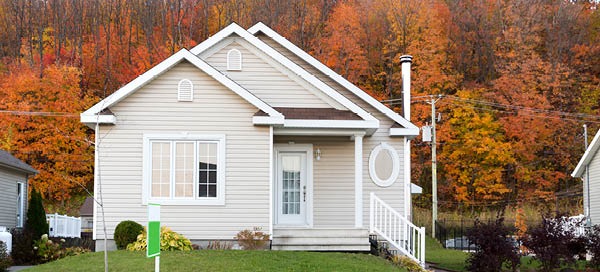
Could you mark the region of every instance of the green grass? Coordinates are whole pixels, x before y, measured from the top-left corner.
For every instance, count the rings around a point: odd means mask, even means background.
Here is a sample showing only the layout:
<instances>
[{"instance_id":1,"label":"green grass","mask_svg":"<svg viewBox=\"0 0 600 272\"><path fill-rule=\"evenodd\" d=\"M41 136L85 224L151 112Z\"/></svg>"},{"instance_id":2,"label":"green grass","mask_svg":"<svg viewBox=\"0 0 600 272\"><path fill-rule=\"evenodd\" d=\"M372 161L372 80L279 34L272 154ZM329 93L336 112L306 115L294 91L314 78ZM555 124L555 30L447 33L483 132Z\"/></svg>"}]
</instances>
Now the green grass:
<instances>
[{"instance_id":1,"label":"green grass","mask_svg":"<svg viewBox=\"0 0 600 272\"><path fill-rule=\"evenodd\" d=\"M162 271L400 271L400 269L380 257L364 254L329 253L278 251L245 251L231 250L225 251L205 250L186 252L162 252L160 262ZM25 271L30 272L47 271L51 272L64 271L104 271L103 258L103 252L95 252L67 258L34 267ZM112 251L109 255L109 271L154 271L154 259L146 258L144 252Z\"/></svg>"}]
</instances>

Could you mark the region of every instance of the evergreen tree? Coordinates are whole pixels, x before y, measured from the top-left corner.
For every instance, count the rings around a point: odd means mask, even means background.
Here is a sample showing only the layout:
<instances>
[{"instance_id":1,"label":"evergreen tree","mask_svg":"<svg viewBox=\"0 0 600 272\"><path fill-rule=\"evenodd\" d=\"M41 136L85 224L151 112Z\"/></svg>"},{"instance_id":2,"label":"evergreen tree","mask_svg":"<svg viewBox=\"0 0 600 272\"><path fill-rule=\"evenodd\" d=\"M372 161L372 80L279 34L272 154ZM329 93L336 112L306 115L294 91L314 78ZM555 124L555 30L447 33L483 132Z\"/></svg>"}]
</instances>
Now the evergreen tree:
<instances>
[{"instance_id":1,"label":"evergreen tree","mask_svg":"<svg viewBox=\"0 0 600 272\"><path fill-rule=\"evenodd\" d=\"M32 234L34 239L39 239L44 234L48 234L49 230L49 225L46 219L46 214L43 206L41 194L33 188L31 192L31 195L27 213L26 230L31 234Z\"/></svg>"}]
</instances>

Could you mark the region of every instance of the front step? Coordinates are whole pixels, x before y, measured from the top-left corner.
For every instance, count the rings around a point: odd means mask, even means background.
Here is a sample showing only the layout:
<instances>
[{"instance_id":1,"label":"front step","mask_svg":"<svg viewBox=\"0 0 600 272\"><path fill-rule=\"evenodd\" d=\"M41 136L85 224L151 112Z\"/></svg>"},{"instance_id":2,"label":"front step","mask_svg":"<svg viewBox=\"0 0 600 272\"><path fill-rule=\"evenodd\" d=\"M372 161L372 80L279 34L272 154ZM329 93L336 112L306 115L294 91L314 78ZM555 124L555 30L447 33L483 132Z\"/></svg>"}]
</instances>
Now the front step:
<instances>
[{"instance_id":1,"label":"front step","mask_svg":"<svg viewBox=\"0 0 600 272\"><path fill-rule=\"evenodd\" d=\"M310 251L370 251L369 234L367 229L291 229L273 229L273 238L271 246L272 250L287 250Z\"/></svg>"}]
</instances>

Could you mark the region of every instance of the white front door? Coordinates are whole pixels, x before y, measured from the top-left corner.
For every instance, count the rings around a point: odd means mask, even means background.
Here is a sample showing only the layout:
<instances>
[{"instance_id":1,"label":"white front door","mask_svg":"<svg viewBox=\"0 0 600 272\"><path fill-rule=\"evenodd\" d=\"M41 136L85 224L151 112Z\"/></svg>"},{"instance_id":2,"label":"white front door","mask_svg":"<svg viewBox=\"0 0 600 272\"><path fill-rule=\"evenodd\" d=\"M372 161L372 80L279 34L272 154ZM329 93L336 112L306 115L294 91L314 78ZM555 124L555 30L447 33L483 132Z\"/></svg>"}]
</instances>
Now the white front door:
<instances>
[{"instance_id":1,"label":"white front door","mask_svg":"<svg viewBox=\"0 0 600 272\"><path fill-rule=\"evenodd\" d=\"M280 226L305 226L309 225L307 220L308 216L307 204L310 198L308 184L309 175L308 166L308 151L278 150L277 155L275 202L276 212L276 224Z\"/></svg>"}]
</instances>

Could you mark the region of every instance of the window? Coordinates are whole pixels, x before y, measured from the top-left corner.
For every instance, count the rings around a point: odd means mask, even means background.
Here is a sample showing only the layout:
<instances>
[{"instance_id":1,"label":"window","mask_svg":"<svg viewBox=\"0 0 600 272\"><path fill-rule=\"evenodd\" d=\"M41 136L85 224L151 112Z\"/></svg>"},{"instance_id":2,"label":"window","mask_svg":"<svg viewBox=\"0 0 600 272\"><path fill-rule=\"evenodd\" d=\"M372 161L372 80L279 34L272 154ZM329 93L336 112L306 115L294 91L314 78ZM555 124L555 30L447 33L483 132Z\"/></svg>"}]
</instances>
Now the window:
<instances>
[{"instance_id":1,"label":"window","mask_svg":"<svg viewBox=\"0 0 600 272\"><path fill-rule=\"evenodd\" d=\"M242 55L240 51L236 49L232 49L228 51L227 56L227 70L242 70Z\"/></svg>"},{"instance_id":2,"label":"window","mask_svg":"<svg viewBox=\"0 0 600 272\"><path fill-rule=\"evenodd\" d=\"M382 187L387 187L392 185L398 177L400 173L400 161L399 156L395 149L390 145L386 143L381 143L373 148L369 158L369 174L374 183Z\"/></svg>"},{"instance_id":3,"label":"window","mask_svg":"<svg viewBox=\"0 0 600 272\"><path fill-rule=\"evenodd\" d=\"M25 184L20 182L17 182L17 201L16 205L17 209L17 222L16 227L22 228L24 224L24 220L25 194L26 193Z\"/></svg>"},{"instance_id":4,"label":"window","mask_svg":"<svg viewBox=\"0 0 600 272\"><path fill-rule=\"evenodd\" d=\"M146 159L144 173L145 186L144 203L149 201L164 204L184 205L191 204L201 204L214 205L223 204L225 163L225 139L224 135L171 136L149 135L145 137L145 154Z\"/></svg>"},{"instance_id":5,"label":"window","mask_svg":"<svg viewBox=\"0 0 600 272\"><path fill-rule=\"evenodd\" d=\"M178 101L193 101L193 84L190 80L186 79L182 79L178 84Z\"/></svg>"}]
</instances>

